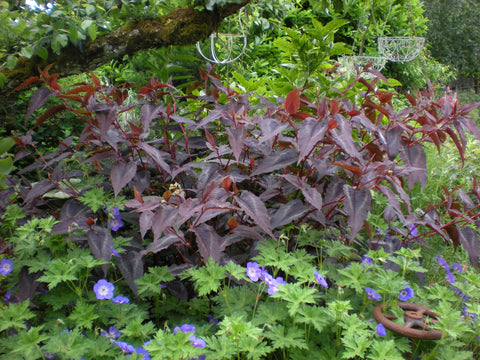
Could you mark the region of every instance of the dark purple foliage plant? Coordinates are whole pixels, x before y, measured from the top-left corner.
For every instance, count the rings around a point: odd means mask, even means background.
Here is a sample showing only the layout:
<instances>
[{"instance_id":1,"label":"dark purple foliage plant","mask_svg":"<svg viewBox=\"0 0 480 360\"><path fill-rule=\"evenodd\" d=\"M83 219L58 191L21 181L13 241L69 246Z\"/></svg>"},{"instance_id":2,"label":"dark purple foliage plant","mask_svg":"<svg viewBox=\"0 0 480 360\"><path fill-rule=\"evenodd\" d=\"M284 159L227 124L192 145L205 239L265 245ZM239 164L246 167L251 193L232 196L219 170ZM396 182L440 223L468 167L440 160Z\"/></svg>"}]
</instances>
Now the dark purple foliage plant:
<instances>
[{"instance_id":1,"label":"dark purple foliage plant","mask_svg":"<svg viewBox=\"0 0 480 360\"><path fill-rule=\"evenodd\" d=\"M343 92L331 88L339 94L333 99L313 94L312 89L294 89L285 97L272 101L253 94L240 94L221 81L212 68L200 72L201 80L184 95L170 83L159 83L153 79L140 89L135 103L125 103L127 87L106 87L92 74L92 82L64 91L46 69L26 83L44 83L31 98L25 121L30 122L51 97L59 98L61 104L43 111L28 134L14 138L18 149L15 164L27 164L6 179L7 188L0 193L0 208L3 212L12 201L20 201L27 217L55 215L58 221L52 232L67 235L89 247L96 258L109 261L114 253L120 271L133 292L137 293L136 283L148 266L167 265L174 276L192 265L205 263L209 258L224 264L231 259L244 264L251 256L252 245L268 237L275 238L285 225L306 225L351 245L360 233L371 239L375 232L366 221L372 207L372 193L384 196L389 202L383 213L391 234L404 241L414 241L426 245L429 236L436 234L455 247L462 243L475 267L478 263L479 243L477 230L480 184L475 180L471 190L445 190L444 201L420 212L412 209L409 192L418 182L424 188L427 181L425 143L433 143L439 151L448 138L453 141L462 160L466 146L466 130L480 140L480 133L468 113L479 104L459 105L456 100L435 101L430 93L407 94L404 107L393 107L394 93L377 90L379 85L387 80L377 72L375 80L367 81L359 75ZM61 139L57 150L47 155L39 153L31 133L48 118L64 111L73 112L86 126L80 136ZM113 247L113 235L131 238L122 248ZM62 192L68 199L61 202L44 195L53 191ZM31 176L39 170L44 177L33 183ZM356 102L350 99L352 88L359 89ZM85 178L98 180L89 186ZM81 179L85 185L79 186L73 179ZM413 234L412 228L423 230Z\"/></svg>"}]
</instances>

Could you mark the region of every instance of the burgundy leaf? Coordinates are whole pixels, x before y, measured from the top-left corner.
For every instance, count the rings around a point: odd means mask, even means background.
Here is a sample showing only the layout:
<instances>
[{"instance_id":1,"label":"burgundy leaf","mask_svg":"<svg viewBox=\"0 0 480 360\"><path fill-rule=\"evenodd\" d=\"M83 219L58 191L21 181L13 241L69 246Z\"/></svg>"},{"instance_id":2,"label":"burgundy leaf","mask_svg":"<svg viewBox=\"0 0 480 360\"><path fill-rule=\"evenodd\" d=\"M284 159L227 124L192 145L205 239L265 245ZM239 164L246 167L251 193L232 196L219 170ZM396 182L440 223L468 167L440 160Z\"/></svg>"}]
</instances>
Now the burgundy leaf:
<instances>
[{"instance_id":1,"label":"burgundy leaf","mask_svg":"<svg viewBox=\"0 0 480 360\"><path fill-rule=\"evenodd\" d=\"M235 158L239 163L241 153L244 145L247 134L247 130L245 125L239 125L235 128L231 127L226 129L228 136L229 142L233 152Z\"/></svg>"},{"instance_id":2,"label":"burgundy leaf","mask_svg":"<svg viewBox=\"0 0 480 360\"><path fill-rule=\"evenodd\" d=\"M387 152L389 159L393 161L401 150L401 135L403 131L400 127L397 126L386 131L385 136L386 142Z\"/></svg>"},{"instance_id":3,"label":"burgundy leaf","mask_svg":"<svg viewBox=\"0 0 480 360\"><path fill-rule=\"evenodd\" d=\"M328 121L318 121L313 118L306 118L299 126L297 136L297 147L299 154L297 164L304 160L306 156L312 153L318 142L324 139L325 134L328 129Z\"/></svg>"},{"instance_id":4,"label":"burgundy leaf","mask_svg":"<svg viewBox=\"0 0 480 360\"><path fill-rule=\"evenodd\" d=\"M265 239L265 237L253 228L248 226L242 225L240 225L236 227L236 228L232 230L232 234L235 234L243 236L244 238L251 239L259 241L261 241Z\"/></svg>"},{"instance_id":5,"label":"burgundy leaf","mask_svg":"<svg viewBox=\"0 0 480 360\"><path fill-rule=\"evenodd\" d=\"M277 170L284 169L288 166L295 162L298 158L297 152L292 149L285 149L287 150L279 151L275 152L270 155L266 156L259 164L257 168L252 172L251 176L256 176L267 173L270 173Z\"/></svg>"},{"instance_id":6,"label":"burgundy leaf","mask_svg":"<svg viewBox=\"0 0 480 360\"><path fill-rule=\"evenodd\" d=\"M35 184L31 190L28 193L24 200L25 204L30 202L36 198L42 196L49 191L57 187L48 180L49 179L44 179Z\"/></svg>"},{"instance_id":7,"label":"burgundy leaf","mask_svg":"<svg viewBox=\"0 0 480 360\"><path fill-rule=\"evenodd\" d=\"M93 226L92 230L87 232L87 237L88 243L93 255L98 259L103 259L108 262L110 261L112 254L111 248L113 247L113 240L111 234L109 230L103 227L97 226ZM103 264L102 267L105 277L107 273L107 264Z\"/></svg>"},{"instance_id":8,"label":"burgundy leaf","mask_svg":"<svg viewBox=\"0 0 480 360\"><path fill-rule=\"evenodd\" d=\"M145 235L148 230L152 228L152 226L153 212L149 211L146 211L141 213L139 220L139 224L140 232L142 239L144 239Z\"/></svg>"},{"instance_id":9,"label":"burgundy leaf","mask_svg":"<svg viewBox=\"0 0 480 360\"><path fill-rule=\"evenodd\" d=\"M73 199L68 199L63 205L60 212L60 221L52 227L52 234L65 234L72 233L79 229L83 230L87 230L90 228L87 222L88 217L92 214L91 210L86 206Z\"/></svg>"},{"instance_id":10,"label":"burgundy leaf","mask_svg":"<svg viewBox=\"0 0 480 360\"><path fill-rule=\"evenodd\" d=\"M345 195L344 206L345 211L347 215L347 222L350 227L350 238L352 241L362 227L367 218L369 212L371 208L371 197L370 190L364 187L362 188L353 188L352 186L345 184L343 187Z\"/></svg>"},{"instance_id":11,"label":"burgundy leaf","mask_svg":"<svg viewBox=\"0 0 480 360\"><path fill-rule=\"evenodd\" d=\"M214 228L209 225L203 224L194 228L190 230L195 233L196 237L196 242L201 256L204 262L207 262L210 257L217 263L220 263L221 258L221 254L225 248L221 237L217 233Z\"/></svg>"},{"instance_id":12,"label":"burgundy leaf","mask_svg":"<svg viewBox=\"0 0 480 360\"><path fill-rule=\"evenodd\" d=\"M141 119L143 131L145 133L149 131L151 122L158 117L159 112L163 106L164 105L155 105L154 103L148 102L142 106L141 111Z\"/></svg>"},{"instance_id":13,"label":"burgundy leaf","mask_svg":"<svg viewBox=\"0 0 480 360\"><path fill-rule=\"evenodd\" d=\"M213 110L204 118L199 122L197 123L195 128L194 129L194 130L198 130L200 128L204 127L211 122L215 121L223 116L223 112L218 110Z\"/></svg>"},{"instance_id":14,"label":"burgundy leaf","mask_svg":"<svg viewBox=\"0 0 480 360\"><path fill-rule=\"evenodd\" d=\"M272 214L271 219L271 225L272 229L274 229L285 225L292 224L298 219L302 217L308 210L308 209L300 200L296 199L290 201L286 204L282 205Z\"/></svg>"},{"instance_id":15,"label":"burgundy leaf","mask_svg":"<svg viewBox=\"0 0 480 360\"><path fill-rule=\"evenodd\" d=\"M292 175L287 174L285 175L281 175L281 177L288 181L298 189L301 190L304 197L307 202L321 212L323 204L322 197L318 190L314 188L309 185L302 179Z\"/></svg>"},{"instance_id":16,"label":"burgundy leaf","mask_svg":"<svg viewBox=\"0 0 480 360\"><path fill-rule=\"evenodd\" d=\"M387 221L387 217L391 218L394 215L390 213L392 212L390 211L394 211L396 215L400 217L401 220L405 221L399 200L391 188L387 187L388 186L379 185L378 188L381 193L387 198L388 202L388 207L389 213L387 213L387 207L385 210L384 216Z\"/></svg>"},{"instance_id":17,"label":"burgundy leaf","mask_svg":"<svg viewBox=\"0 0 480 360\"><path fill-rule=\"evenodd\" d=\"M158 239L149 244L145 250L141 252L141 255L144 256L147 254L151 253L155 254L167 248L171 245L177 242L181 241L181 240L177 234L172 234L170 233L165 236L161 237Z\"/></svg>"},{"instance_id":18,"label":"burgundy leaf","mask_svg":"<svg viewBox=\"0 0 480 360\"><path fill-rule=\"evenodd\" d=\"M424 190L428 177L426 163L426 156L423 148L420 144L416 144L412 146L403 146L400 154L402 160L407 167L413 168L412 171L405 173L407 183L409 190L413 190L412 189L415 183L419 182Z\"/></svg>"},{"instance_id":19,"label":"burgundy leaf","mask_svg":"<svg viewBox=\"0 0 480 360\"><path fill-rule=\"evenodd\" d=\"M27 122L30 117L35 111L37 109L43 105L53 93L53 91L52 91L46 87L40 87L30 99L25 118L25 120L24 124L26 125Z\"/></svg>"},{"instance_id":20,"label":"burgundy leaf","mask_svg":"<svg viewBox=\"0 0 480 360\"><path fill-rule=\"evenodd\" d=\"M457 226L460 242L465 250L467 251L470 262L475 269L478 269L480 243L477 231L470 227L459 227Z\"/></svg>"},{"instance_id":21,"label":"burgundy leaf","mask_svg":"<svg viewBox=\"0 0 480 360\"><path fill-rule=\"evenodd\" d=\"M357 149L352 137L352 129L350 124L346 122L342 116L336 117L335 118L340 125L340 131L336 128L330 130L333 139L337 144L346 154L355 159L361 160L362 158Z\"/></svg>"},{"instance_id":22,"label":"burgundy leaf","mask_svg":"<svg viewBox=\"0 0 480 360\"><path fill-rule=\"evenodd\" d=\"M136 173L137 167L134 161L127 164L122 163L124 162L119 162L111 169L110 177L115 196L117 196L122 189L133 179Z\"/></svg>"},{"instance_id":23,"label":"burgundy leaf","mask_svg":"<svg viewBox=\"0 0 480 360\"><path fill-rule=\"evenodd\" d=\"M170 168L163 158L162 153L156 148L146 143L143 142L138 144L138 147L143 150L146 154L150 156L157 165L163 170L169 174L171 174L171 170Z\"/></svg>"},{"instance_id":24,"label":"burgundy leaf","mask_svg":"<svg viewBox=\"0 0 480 360\"><path fill-rule=\"evenodd\" d=\"M280 134L284 130L289 127L288 122L280 123L279 119L271 118L260 118L258 122L259 122L260 128L262 132L262 136L259 138L259 142L263 143L266 142Z\"/></svg>"},{"instance_id":25,"label":"burgundy leaf","mask_svg":"<svg viewBox=\"0 0 480 360\"><path fill-rule=\"evenodd\" d=\"M475 138L480 140L480 132L476 123L470 116L459 116L457 119L465 128L475 136ZM478 103L474 103L477 104L478 107ZM460 107L462 106L461 104Z\"/></svg>"},{"instance_id":26,"label":"burgundy leaf","mask_svg":"<svg viewBox=\"0 0 480 360\"><path fill-rule=\"evenodd\" d=\"M143 276L144 272L143 270L144 266L142 257L142 253L134 250L129 250L121 256L118 262L118 266L123 277L127 283L134 294L138 297L138 287L134 281L137 280Z\"/></svg>"},{"instance_id":27,"label":"burgundy leaf","mask_svg":"<svg viewBox=\"0 0 480 360\"><path fill-rule=\"evenodd\" d=\"M95 112L101 136L103 137L106 136L109 131L111 126L114 122L117 116L118 105L114 102L110 103L99 103L94 105L92 110Z\"/></svg>"},{"instance_id":28,"label":"burgundy leaf","mask_svg":"<svg viewBox=\"0 0 480 360\"><path fill-rule=\"evenodd\" d=\"M293 90L289 92L285 100L285 108L288 114L294 114L298 111L300 104L300 96L299 92L297 88L294 88Z\"/></svg>"},{"instance_id":29,"label":"burgundy leaf","mask_svg":"<svg viewBox=\"0 0 480 360\"><path fill-rule=\"evenodd\" d=\"M254 220L255 224L259 226L262 230L270 236L270 237L275 238L272 232L270 220L267 209L262 201L257 196L252 193L248 191L242 191L241 196L235 198L240 207L248 216Z\"/></svg>"},{"instance_id":30,"label":"burgundy leaf","mask_svg":"<svg viewBox=\"0 0 480 360\"><path fill-rule=\"evenodd\" d=\"M178 210L173 207L165 205L157 209L152 219L152 229L154 236L154 241L160 238L163 232L164 233L166 229L174 225L176 222L178 214Z\"/></svg>"}]
</instances>

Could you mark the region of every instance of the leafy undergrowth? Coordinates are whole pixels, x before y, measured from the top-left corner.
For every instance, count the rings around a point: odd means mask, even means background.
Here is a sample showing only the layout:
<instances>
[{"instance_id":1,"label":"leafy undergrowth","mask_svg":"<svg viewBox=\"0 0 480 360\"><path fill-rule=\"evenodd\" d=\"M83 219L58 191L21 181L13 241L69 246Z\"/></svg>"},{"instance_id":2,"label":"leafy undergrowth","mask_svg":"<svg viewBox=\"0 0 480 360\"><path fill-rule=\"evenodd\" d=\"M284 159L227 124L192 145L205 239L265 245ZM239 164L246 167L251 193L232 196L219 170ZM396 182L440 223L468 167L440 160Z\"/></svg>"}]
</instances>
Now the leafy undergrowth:
<instances>
[{"instance_id":1,"label":"leafy undergrowth","mask_svg":"<svg viewBox=\"0 0 480 360\"><path fill-rule=\"evenodd\" d=\"M441 152L447 139L453 142L461 162L468 146L466 131L480 139L479 131L468 113L479 104L460 105L455 98L433 99L428 92L405 96L409 107L394 107L400 95L387 91L387 80L373 69L374 80L367 81L359 75L343 92L333 87L327 93L339 92L335 99L313 94L312 89L294 89L284 98L268 98L232 91L210 68L201 72L201 80L185 94L168 84L152 80L138 92L138 103L126 104L128 88L107 88L92 73L92 82L64 91L46 69L23 85L44 82L31 99L25 122L35 115L33 130L16 138L15 171L4 177L5 189L0 193L2 294L6 298L0 321L3 357L85 359L115 358L190 359L331 358L399 359L413 355L439 359L451 353L469 358L478 350L475 335L478 331L477 317L479 241L477 227L480 194L475 176L469 186L442 189L444 195L421 210L411 203L428 184L425 148ZM434 308L442 318L433 328L443 330L442 340L412 344L371 321L373 305L380 301L389 302L391 311L401 318L395 301L414 294L417 302ZM31 136L49 118L67 110L86 124L81 136L62 139L56 152L41 154ZM440 239L444 242L437 249L455 249L462 272L456 273L431 254L426 267L418 259ZM52 96L62 103L38 113ZM425 269L439 270L424 276Z\"/></svg>"}]
</instances>

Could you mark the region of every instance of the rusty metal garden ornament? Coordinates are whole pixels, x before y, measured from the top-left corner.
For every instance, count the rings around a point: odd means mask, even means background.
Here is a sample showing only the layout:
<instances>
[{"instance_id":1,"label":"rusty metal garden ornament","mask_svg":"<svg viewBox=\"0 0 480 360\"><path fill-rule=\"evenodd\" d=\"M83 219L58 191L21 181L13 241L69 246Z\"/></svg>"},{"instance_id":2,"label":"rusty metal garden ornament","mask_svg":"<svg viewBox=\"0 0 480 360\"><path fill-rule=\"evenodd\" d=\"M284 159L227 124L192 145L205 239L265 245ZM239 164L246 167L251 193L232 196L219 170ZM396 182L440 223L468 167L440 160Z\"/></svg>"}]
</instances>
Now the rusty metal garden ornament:
<instances>
[{"instance_id":1,"label":"rusty metal garden ornament","mask_svg":"<svg viewBox=\"0 0 480 360\"><path fill-rule=\"evenodd\" d=\"M404 302L398 302L397 305L404 310L404 325L401 325L392 321L392 320L397 318L390 314L384 314L382 310L388 306L388 303L379 304L374 308L373 315L376 321L384 325L387 329L410 338L414 338L428 340L436 340L442 338L442 331L438 330L434 330L429 327L430 324L438 323L439 315L433 312L430 308L420 305Z\"/></svg>"}]
</instances>

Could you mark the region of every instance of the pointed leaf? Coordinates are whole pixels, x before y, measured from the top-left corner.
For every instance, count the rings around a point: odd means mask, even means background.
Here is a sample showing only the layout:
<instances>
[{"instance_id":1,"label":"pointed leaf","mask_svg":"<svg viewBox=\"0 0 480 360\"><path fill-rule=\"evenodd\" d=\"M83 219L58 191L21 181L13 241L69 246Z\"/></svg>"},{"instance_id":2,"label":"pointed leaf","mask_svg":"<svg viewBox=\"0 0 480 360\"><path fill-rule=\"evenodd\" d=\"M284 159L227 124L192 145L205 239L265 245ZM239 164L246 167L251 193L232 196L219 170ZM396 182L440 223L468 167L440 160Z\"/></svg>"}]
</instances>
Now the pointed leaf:
<instances>
[{"instance_id":1,"label":"pointed leaf","mask_svg":"<svg viewBox=\"0 0 480 360\"><path fill-rule=\"evenodd\" d=\"M228 135L229 142L234 156L238 163L240 161L240 157L247 135L247 130L245 125L239 125L235 128L231 127L225 129Z\"/></svg>"},{"instance_id":2,"label":"pointed leaf","mask_svg":"<svg viewBox=\"0 0 480 360\"><path fill-rule=\"evenodd\" d=\"M272 232L270 221L267 210L264 204L261 199L252 193L248 191L242 191L241 197L236 197L235 199L240 207L248 216L254 220L255 224L259 226L262 230L270 236L270 237L275 238Z\"/></svg>"},{"instance_id":3,"label":"pointed leaf","mask_svg":"<svg viewBox=\"0 0 480 360\"><path fill-rule=\"evenodd\" d=\"M157 165L163 170L169 174L171 174L171 170L170 168L163 158L162 153L156 148L146 143L143 142L138 144L138 147L143 150L146 154L150 156Z\"/></svg>"},{"instance_id":4,"label":"pointed leaf","mask_svg":"<svg viewBox=\"0 0 480 360\"><path fill-rule=\"evenodd\" d=\"M306 118L300 125L298 129L297 138L297 146L299 153L297 164L301 162L308 155L312 153L317 143L324 139L325 134L328 129L328 121L318 121L313 118Z\"/></svg>"},{"instance_id":5,"label":"pointed leaf","mask_svg":"<svg viewBox=\"0 0 480 360\"><path fill-rule=\"evenodd\" d=\"M285 225L292 224L297 220L303 216L308 210L308 209L300 200L296 199L290 201L286 204L280 206L271 217L271 223L272 229L274 229Z\"/></svg>"},{"instance_id":6,"label":"pointed leaf","mask_svg":"<svg viewBox=\"0 0 480 360\"><path fill-rule=\"evenodd\" d=\"M127 283L134 294L138 297L138 287L134 280L140 279L143 275L144 271L143 270L144 264L143 266L142 254L139 252L130 250L123 254L119 260L118 266L123 277Z\"/></svg>"},{"instance_id":7,"label":"pointed leaf","mask_svg":"<svg viewBox=\"0 0 480 360\"><path fill-rule=\"evenodd\" d=\"M196 237L196 241L200 254L205 262L211 257L216 263L220 263L221 258L221 254L225 248L222 237L220 237L211 225L202 224L190 230L195 233Z\"/></svg>"},{"instance_id":8,"label":"pointed leaf","mask_svg":"<svg viewBox=\"0 0 480 360\"><path fill-rule=\"evenodd\" d=\"M270 173L277 170L284 169L288 166L295 162L298 158L297 152L291 148L286 150L274 152L270 155L266 156L259 164L257 168L252 172L251 176L256 176L267 173Z\"/></svg>"},{"instance_id":9,"label":"pointed leaf","mask_svg":"<svg viewBox=\"0 0 480 360\"><path fill-rule=\"evenodd\" d=\"M122 189L132 180L136 173L137 167L134 161L127 164L122 163L124 162L119 162L111 169L110 177L115 196L117 196Z\"/></svg>"},{"instance_id":10,"label":"pointed leaf","mask_svg":"<svg viewBox=\"0 0 480 360\"><path fill-rule=\"evenodd\" d=\"M42 196L49 191L57 187L53 184L48 179L44 179L35 184L31 190L28 193L24 200L25 204L30 202L36 198Z\"/></svg>"},{"instance_id":11,"label":"pointed leaf","mask_svg":"<svg viewBox=\"0 0 480 360\"><path fill-rule=\"evenodd\" d=\"M480 243L477 231L470 227L459 227L457 226L460 242L465 250L467 251L470 262L475 269L478 269Z\"/></svg>"},{"instance_id":12,"label":"pointed leaf","mask_svg":"<svg viewBox=\"0 0 480 360\"><path fill-rule=\"evenodd\" d=\"M98 259L103 259L107 262L110 262L112 254L111 248L113 247L113 240L111 234L109 230L103 227L97 226L93 226L92 230L87 232L87 238L89 246L94 256ZM105 277L107 273L107 264L103 264L102 267Z\"/></svg>"},{"instance_id":13,"label":"pointed leaf","mask_svg":"<svg viewBox=\"0 0 480 360\"><path fill-rule=\"evenodd\" d=\"M426 156L423 148L420 144L416 144L412 146L403 146L401 150L401 158L405 165L413 169L407 169L411 171L405 173L407 183L409 190L413 190L412 189L416 182L419 182L424 190L428 177L426 163Z\"/></svg>"},{"instance_id":14,"label":"pointed leaf","mask_svg":"<svg viewBox=\"0 0 480 360\"><path fill-rule=\"evenodd\" d=\"M167 248L171 245L177 242L181 241L181 239L175 234L171 234L171 233L164 236L162 237L153 241L153 242L149 244L145 250L141 252L141 255L144 256L149 253L151 253L155 254Z\"/></svg>"},{"instance_id":15,"label":"pointed leaf","mask_svg":"<svg viewBox=\"0 0 480 360\"><path fill-rule=\"evenodd\" d=\"M389 159L393 161L400 151L401 147L401 135L403 131L400 127L396 127L389 129L385 134L387 152Z\"/></svg>"},{"instance_id":16,"label":"pointed leaf","mask_svg":"<svg viewBox=\"0 0 480 360\"><path fill-rule=\"evenodd\" d=\"M350 227L350 238L352 241L362 227L367 218L369 212L371 208L371 194L369 189L364 187L362 188L353 188L352 186L345 184L343 187L345 195L344 206L345 211L347 215L347 222Z\"/></svg>"},{"instance_id":17,"label":"pointed leaf","mask_svg":"<svg viewBox=\"0 0 480 360\"><path fill-rule=\"evenodd\" d=\"M285 108L288 114L294 114L298 111L300 104L300 96L299 92L297 88L294 88L287 96L285 100Z\"/></svg>"},{"instance_id":18,"label":"pointed leaf","mask_svg":"<svg viewBox=\"0 0 480 360\"><path fill-rule=\"evenodd\" d=\"M40 87L31 98L26 112L24 124L26 125L27 122L30 117L35 111L37 109L43 105L53 93L53 91L52 91L46 87Z\"/></svg>"}]
</instances>

